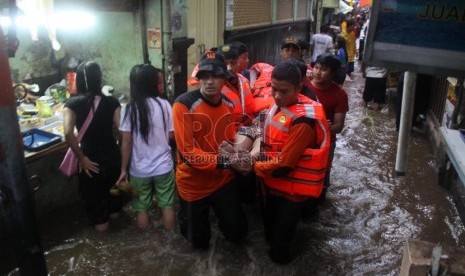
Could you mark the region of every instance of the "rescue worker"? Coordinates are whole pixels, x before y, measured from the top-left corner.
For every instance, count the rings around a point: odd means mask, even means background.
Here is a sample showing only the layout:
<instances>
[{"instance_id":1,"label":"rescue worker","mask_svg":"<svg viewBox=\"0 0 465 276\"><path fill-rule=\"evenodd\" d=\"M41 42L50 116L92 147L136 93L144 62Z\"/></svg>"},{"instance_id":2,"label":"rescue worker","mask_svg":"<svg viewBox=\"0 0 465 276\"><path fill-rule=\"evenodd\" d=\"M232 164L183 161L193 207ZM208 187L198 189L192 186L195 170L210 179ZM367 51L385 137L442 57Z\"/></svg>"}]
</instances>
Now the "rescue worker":
<instances>
[{"instance_id":1,"label":"rescue worker","mask_svg":"<svg viewBox=\"0 0 465 276\"><path fill-rule=\"evenodd\" d=\"M200 84L196 76L198 71L198 68L199 64L196 64L191 74L191 75L187 81L188 88L189 87L198 89ZM217 47L213 47L208 51L212 51L215 52L217 51Z\"/></svg>"},{"instance_id":2,"label":"rescue worker","mask_svg":"<svg viewBox=\"0 0 465 276\"><path fill-rule=\"evenodd\" d=\"M226 44L218 48L216 52L224 56L230 76L222 90L222 93L228 97L234 103L234 110L233 114L236 125L236 129L243 125L250 125L251 122L254 115L254 102L250 86L249 80L239 73L238 69L240 65L238 52L236 47L230 44ZM189 86L194 87L199 86L199 82L196 76L198 72L198 63L192 73L188 83Z\"/></svg>"},{"instance_id":3,"label":"rescue worker","mask_svg":"<svg viewBox=\"0 0 465 276\"><path fill-rule=\"evenodd\" d=\"M300 93L302 87L300 70L294 65L289 63L284 63L275 67L272 73L271 80L272 95L276 103L271 107L265 122L263 137L263 145L261 154L266 158L257 162L252 166L258 177L262 178L265 188L264 222L266 239L270 244L269 256L272 261L283 264L289 263L293 258L292 248L297 224L300 218L300 211L306 199L319 197L323 188L329 154L330 140L329 128L322 105L308 98Z\"/></svg>"},{"instance_id":4,"label":"rescue worker","mask_svg":"<svg viewBox=\"0 0 465 276\"><path fill-rule=\"evenodd\" d=\"M292 36L287 36L282 43L281 48L281 55L282 61L286 61L287 59L293 57L298 59L301 55L300 51L300 47L296 38Z\"/></svg>"},{"instance_id":5,"label":"rescue worker","mask_svg":"<svg viewBox=\"0 0 465 276\"><path fill-rule=\"evenodd\" d=\"M209 217L210 206L215 211L220 230L228 241L239 243L245 236L248 228L246 218L238 199L233 171L229 167L234 165L219 152L219 144L223 142L233 143L236 133L232 116L233 108L232 102L220 92L230 75L227 69L223 56L212 51L208 51L202 56L196 76L200 84L200 89L180 95L176 100L173 106L173 115L174 133L178 151L178 162L176 172L176 183L179 194L179 210L178 217L181 233L197 249L208 249L211 236Z\"/></svg>"},{"instance_id":6,"label":"rescue worker","mask_svg":"<svg viewBox=\"0 0 465 276\"><path fill-rule=\"evenodd\" d=\"M233 117L236 124L236 129L243 125L250 125L254 115L254 100L251 92L249 80L239 73L238 74L239 62L239 56L237 50L229 43L218 48L217 53L223 55L228 70L232 77L228 79L221 92L232 101L234 105L234 110Z\"/></svg>"},{"instance_id":7,"label":"rescue worker","mask_svg":"<svg viewBox=\"0 0 465 276\"><path fill-rule=\"evenodd\" d=\"M228 71L235 77L229 78L222 90L222 93L232 101L234 105L234 111L233 115L238 133L253 131L250 128L254 115L254 99L251 92L249 80L239 73L237 72L240 65L240 59L237 50L237 48L230 44L226 44L226 45L219 47L217 53L224 56ZM255 175L251 174L244 176L239 174L237 177L239 198L242 203L254 203L256 195Z\"/></svg>"},{"instance_id":8,"label":"rescue worker","mask_svg":"<svg viewBox=\"0 0 465 276\"><path fill-rule=\"evenodd\" d=\"M248 79L250 79L248 68L249 62L249 53L247 45L239 41L234 41L230 43L237 51L239 56L239 62L237 71L241 74Z\"/></svg>"},{"instance_id":9,"label":"rescue worker","mask_svg":"<svg viewBox=\"0 0 465 276\"><path fill-rule=\"evenodd\" d=\"M252 93L255 100L255 113L258 117L261 111L265 111L273 104L273 100L271 96L271 90L270 85L271 77L271 73L274 67L266 63L257 63L252 65L250 69L250 81L252 88ZM282 62L286 62L290 58L300 58L300 47L298 42L295 37L291 36L287 36L283 41L281 45L281 54Z\"/></svg>"},{"instance_id":10,"label":"rescue worker","mask_svg":"<svg viewBox=\"0 0 465 276\"><path fill-rule=\"evenodd\" d=\"M319 101L318 100L316 96L310 88L310 84L309 86L310 81L307 76L307 65L302 58L290 58L285 62L292 64L298 68L300 70L301 74L301 79L302 89L301 93L311 99L315 101Z\"/></svg>"}]
</instances>

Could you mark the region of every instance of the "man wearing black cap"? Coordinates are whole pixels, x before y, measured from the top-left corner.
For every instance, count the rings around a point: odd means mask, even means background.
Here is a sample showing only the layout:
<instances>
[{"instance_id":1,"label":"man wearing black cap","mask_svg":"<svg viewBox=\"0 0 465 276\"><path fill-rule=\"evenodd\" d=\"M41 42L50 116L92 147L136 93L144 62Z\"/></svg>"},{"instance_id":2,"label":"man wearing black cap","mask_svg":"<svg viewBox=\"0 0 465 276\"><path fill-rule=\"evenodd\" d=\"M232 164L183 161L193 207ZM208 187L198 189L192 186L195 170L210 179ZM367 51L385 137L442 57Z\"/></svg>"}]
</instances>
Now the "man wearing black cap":
<instances>
[{"instance_id":1,"label":"man wearing black cap","mask_svg":"<svg viewBox=\"0 0 465 276\"><path fill-rule=\"evenodd\" d=\"M296 38L292 36L288 36L290 37L286 37L282 43L281 48L281 56L283 61L285 61L289 58L293 57L296 58L300 57L300 48L298 42Z\"/></svg>"},{"instance_id":2,"label":"man wearing black cap","mask_svg":"<svg viewBox=\"0 0 465 276\"><path fill-rule=\"evenodd\" d=\"M230 43L234 49L235 48L237 51L239 56L238 63L239 61L237 72L241 73L243 75L247 78L249 78L248 68L249 60L249 53L247 45L243 43L238 41L235 41Z\"/></svg>"},{"instance_id":3,"label":"man wearing black cap","mask_svg":"<svg viewBox=\"0 0 465 276\"><path fill-rule=\"evenodd\" d=\"M209 211L211 206L218 219L219 228L227 241L238 243L244 238L247 232L247 224L245 216L238 199L234 179L234 173L230 168L229 161L219 151L219 145L224 141L232 144L236 133L232 116L233 108L233 103L220 92L222 88L231 76L226 67L225 61L222 55L209 51L202 56L196 76L200 84L200 89L182 95L177 98L173 106L173 119L175 138L177 146L178 160L176 175L176 184L178 189L180 206L178 217L181 232L194 247L200 249L208 249L211 236L209 217Z\"/></svg>"},{"instance_id":4,"label":"man wearing black cap","mask_svg":"<svg viewBox=\"0 0 465 276\"><path fill-rule=\"evenodd\" d=\"M230 44L226 44L219 47L217 53L222 55L224 57L227 68L232 77L228 79L221 92L232 101L234 105L234 110L233 117L237 128L238 128L244 125L250 125L254 114L254 100L251 91L249 80L237 72L240 65L239 60L239 55L236 48Z\"/></svg>"},{"instance_id":5,"label":"man wearing black cap","mask_svg":"<svg viewBox=\"0 0 465 276\"><path fill-rule=\"evenodd\" d=\"M240 58L237 50L240 49L232 44L227 44L219 47L217 53L222 54L225 58L229 73L234 74L234 78L229 79L221 92L232 101L234 105L234 119L238 133L248 132L251 131L251 126L254 115L255 102L251 92L249 80L239 73L238 74L238 69L240 66ZM255 200L256 194L255 176L252 173L246 176L238 175L238 184L239 195L242 202L251 203Z\"/></svg>"}]
</instances>

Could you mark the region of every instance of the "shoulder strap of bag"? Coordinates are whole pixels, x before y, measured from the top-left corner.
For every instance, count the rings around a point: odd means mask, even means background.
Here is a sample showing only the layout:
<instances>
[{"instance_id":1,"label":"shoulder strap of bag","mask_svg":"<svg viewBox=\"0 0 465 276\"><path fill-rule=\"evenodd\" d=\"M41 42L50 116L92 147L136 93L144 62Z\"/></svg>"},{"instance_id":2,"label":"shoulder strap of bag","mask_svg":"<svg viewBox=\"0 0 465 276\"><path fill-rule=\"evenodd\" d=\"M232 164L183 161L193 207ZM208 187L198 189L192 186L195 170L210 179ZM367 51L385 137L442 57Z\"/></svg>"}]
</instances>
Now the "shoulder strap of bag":
<instances>
[{"instance_id":1,"label":"shoulder strap of bag","mask_svg":"<svg viewBox=\"0 0 465 276\"><path fill-rule=\"evenodd\" d=\"M94 113L97 109L98 106L101 99L101 97L100 96L96 96L94 99L94 102L93 107L89 112L79 132L78 133L78 138L77 136L78 143L80 142L84 135L93 118Z\"/></svg>"}]
</instances>

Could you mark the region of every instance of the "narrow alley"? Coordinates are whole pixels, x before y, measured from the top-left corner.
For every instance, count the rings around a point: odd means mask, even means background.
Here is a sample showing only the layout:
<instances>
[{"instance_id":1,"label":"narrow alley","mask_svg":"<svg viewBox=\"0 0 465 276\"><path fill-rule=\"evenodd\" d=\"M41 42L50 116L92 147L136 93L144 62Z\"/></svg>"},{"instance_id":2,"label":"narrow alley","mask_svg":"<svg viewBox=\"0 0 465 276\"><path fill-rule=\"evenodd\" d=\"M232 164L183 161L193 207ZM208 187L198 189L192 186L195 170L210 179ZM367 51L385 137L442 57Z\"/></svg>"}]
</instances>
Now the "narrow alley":
<instances>
[{"instance_id":1,"label":"narrow alley","mask_svg":"<svg viewBox=\"0 0 465 276\"><path fill-rule=\"evenodd\" d=\"M394 94L388 94L388 103L380 112L363 108L361 104L364 81L356 63L355 81L345 83L350 105L345 128L338 139L332 174L332 185L329 190L328 201L321 207L318 218L314 221L299 224L297 242L300 255L289 266L280 266L272 263L267 256L267 245L264 238L262 223L257 206L246 206L250 226L247 240L243 246L236 246L225 241L215 225L210 250L206 252L193 251L177 230L173 233L166 232L157 221L149 231L142 232L137 229L131 211L126 207L124 215L114 222L109 233L103 235L86 226L86 220L81 206L69 206L41 218L39 222L41 236L50 275L398 275L405 243L409 238L455 246L465 246L465 228L458 215L450 195L438 184L434 158L427 137L420 131L412 131L412 135L407 175L403 177L395 177L396 140ZM1 256L5 261L0 268L0 275L11 270L11 256ZM13 271L8 275L16 275L18 271Z\"/></svg>"}]
</instances>

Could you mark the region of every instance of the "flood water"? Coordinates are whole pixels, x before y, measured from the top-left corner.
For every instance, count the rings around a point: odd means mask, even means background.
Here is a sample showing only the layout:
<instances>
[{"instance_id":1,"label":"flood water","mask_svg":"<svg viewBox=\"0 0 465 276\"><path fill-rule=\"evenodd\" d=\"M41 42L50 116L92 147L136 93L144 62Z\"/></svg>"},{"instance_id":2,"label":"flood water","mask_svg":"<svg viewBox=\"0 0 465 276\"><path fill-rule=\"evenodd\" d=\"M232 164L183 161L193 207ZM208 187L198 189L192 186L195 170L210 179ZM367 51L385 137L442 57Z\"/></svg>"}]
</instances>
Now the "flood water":
<instances>
[{"instance_id":1,"label":"flood water","mask_svg":"<svg viewBox=\"0 0 465 276\"><path fill-rule=\"evenodd\" d=\"M392 96L388 98L389 104L380 111L366 110L360 106L364 81L358 73L355 81L345 85L350 100L350 110L346 119L346 127L338 138L332 173L332 185L329 190L327 203L321 207L317 220L299 224L297 238L299 256L291 265L283 266L274 264L268 259L262 224L258 209L254 206L246 206L250 229L244 246L236 246L225 241L212 218L213 232L210 251L205 252L193 251L178 231L166 233L157 220L152 228L144 232L137 229L130 209L126 208L121 218L113 222L110 231L104 234L97 234L86 223L82 207L73 205L55 211L39 220L41 235L46 257L48 270L51 275L398 275L406 239L417 239L454 246L465 246L465 229L453 204L452 197L438 183L432 150L425 134L417 131L412 133L407 175L403 177L395 177L395 159L397 147L397 133L395 129L395 109ZM19 274L13 270L10 275Z\"/></svg>"}]
</instances>

